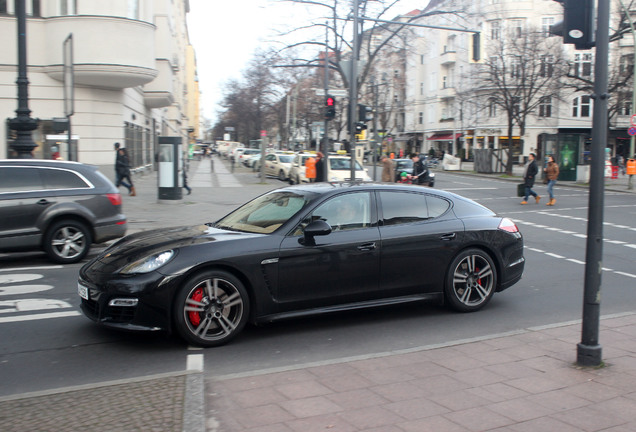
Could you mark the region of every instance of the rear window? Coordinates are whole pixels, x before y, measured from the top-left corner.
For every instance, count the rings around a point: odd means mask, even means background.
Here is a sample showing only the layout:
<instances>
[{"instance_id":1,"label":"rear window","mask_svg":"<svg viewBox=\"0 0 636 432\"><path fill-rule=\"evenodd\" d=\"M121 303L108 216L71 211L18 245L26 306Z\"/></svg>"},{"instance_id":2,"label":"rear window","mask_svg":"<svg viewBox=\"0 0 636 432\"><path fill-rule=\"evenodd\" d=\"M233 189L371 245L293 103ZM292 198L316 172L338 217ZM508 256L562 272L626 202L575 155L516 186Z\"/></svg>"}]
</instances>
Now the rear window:
<instances>
[{"instance_id":1,"label":"rear window","mask_svg":"<svg viewBox=\"0 0 636 432\"><path fill-rule=\"evenodd\" d=\"M60 169L43 169L42 172L44 183L47 189L73 189L90 188L91 186L85 179L74 172Z\"/></svg>"},{"instance_id":2,"label":"rear window","mask_svg":"<svg viewBox=\"0 0 636 432\"><path fill-rule=\"evenodd\" d=\"M383 222L385 226L403 224L426 221L443 215L450 208L450 203L444 199L428 195L413 193L380 191L380 197L382 208Z\"/></svg>"}]
</instances>

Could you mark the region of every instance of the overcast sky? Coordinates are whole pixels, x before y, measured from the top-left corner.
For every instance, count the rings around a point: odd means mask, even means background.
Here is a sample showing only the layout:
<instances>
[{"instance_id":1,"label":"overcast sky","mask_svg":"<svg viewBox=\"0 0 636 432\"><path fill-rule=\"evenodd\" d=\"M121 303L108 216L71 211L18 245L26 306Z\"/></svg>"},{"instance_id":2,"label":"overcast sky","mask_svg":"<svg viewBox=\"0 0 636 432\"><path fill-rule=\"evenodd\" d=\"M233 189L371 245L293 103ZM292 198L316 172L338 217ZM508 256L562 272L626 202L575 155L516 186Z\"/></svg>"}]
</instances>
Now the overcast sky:
<instances>
[{"instance_id":1,"label":"overcast sky","mask_svg":"<svg viewBox=\"0 0 636 432\"><path fill-rule=\"evenodd\" d=\"M302 26L303 15L308 16L306 7L298 4L282 3L271 0L190 0L190 12L187 17L189 37L196 51L197 65L201 94L201 107L203 116L215 122L218 104L221 100L223 86L230 78L240 79L242 72L258 47L262 47L273 42L276 31L285 28ZM429 0L401 0L394 8L396 15L406 13L414 9L423 8Z\"/></svg>"}]
</instances>

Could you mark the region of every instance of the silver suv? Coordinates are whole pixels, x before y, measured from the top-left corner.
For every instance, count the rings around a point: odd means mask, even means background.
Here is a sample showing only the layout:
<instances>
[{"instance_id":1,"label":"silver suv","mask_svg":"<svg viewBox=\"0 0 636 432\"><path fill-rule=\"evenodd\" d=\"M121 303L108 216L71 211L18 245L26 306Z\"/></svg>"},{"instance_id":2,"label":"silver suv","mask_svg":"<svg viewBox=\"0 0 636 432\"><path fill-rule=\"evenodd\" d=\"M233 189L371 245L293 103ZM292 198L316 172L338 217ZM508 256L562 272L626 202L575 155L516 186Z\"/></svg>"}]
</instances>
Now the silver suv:
<instances>
[{"instance_id":1,"label":"silver suv","mask_svg":"<svg viewBox=\"0 0 636 432\"><path fill-rule=\"evenodd\" d=\"M116 187L94 166L73 162L26 159L0 160L0 252L44 250L51 260L58 263L74 263L84 258L93 243L100 243L124 236L127 228L127 220L122 211L122 198Z\"/></svg>"}]
</instances>

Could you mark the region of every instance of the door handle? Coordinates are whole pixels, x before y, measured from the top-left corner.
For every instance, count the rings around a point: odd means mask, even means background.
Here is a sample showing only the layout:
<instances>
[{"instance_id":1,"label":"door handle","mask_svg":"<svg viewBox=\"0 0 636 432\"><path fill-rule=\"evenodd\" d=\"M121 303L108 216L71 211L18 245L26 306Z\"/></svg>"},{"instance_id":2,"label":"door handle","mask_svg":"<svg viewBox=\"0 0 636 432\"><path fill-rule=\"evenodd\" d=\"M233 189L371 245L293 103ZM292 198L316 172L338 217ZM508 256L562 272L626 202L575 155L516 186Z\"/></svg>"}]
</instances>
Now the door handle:
<instances>
[{"instance_id":1,"label":"door handle","mask_svg":"<svg viewBox=\"0 0 636 432\"><path fill-rule=\"evenodd\" d=\"M444 234L439 238L444 241L448 241L452 240L456 238L456 233L446 233L448 234Z\"/></svg>"},{"instance_id":2,"label":"door handle","mask_svg":"<svg viewBox=\"0 0 636 432\"><path fill-rule=\"evenodd\" d=\"M39 199L41 200L37 201L37 204L42 205L47 205L51 203L46 199Z\"/></svg>"},{"instance_id":3,"label":"door handle","mask_svg":"<svg viewBox=\"0 0 636 432\"><path fill-rule=\"evenodd\" d=\"M367 251L374 250L376 247L375 241L370 243L366 243L361 245L357 247L358 250L363 251Z\"/></svg>"}]
</instances>

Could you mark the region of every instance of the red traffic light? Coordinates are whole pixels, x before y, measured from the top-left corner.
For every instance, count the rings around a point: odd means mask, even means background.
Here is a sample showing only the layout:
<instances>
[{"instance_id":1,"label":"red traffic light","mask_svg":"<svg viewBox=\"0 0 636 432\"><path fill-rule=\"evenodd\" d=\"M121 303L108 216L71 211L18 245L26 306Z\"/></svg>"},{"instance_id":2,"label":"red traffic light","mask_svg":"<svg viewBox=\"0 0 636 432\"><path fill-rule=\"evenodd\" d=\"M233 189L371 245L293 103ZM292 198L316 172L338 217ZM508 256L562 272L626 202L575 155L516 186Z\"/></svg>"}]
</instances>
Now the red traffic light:
<instances>
[{"instance_id":1,"label":"red traffic light","mask_svg":"<svg viewBox=\"0 0 636 432\"><path fill-rule=\"evenodd\" d=\"M331 107L335 106L335 98L331 96L327 96L326 99L326 105L327 107Z\"/></svg>"}]
</instances>

